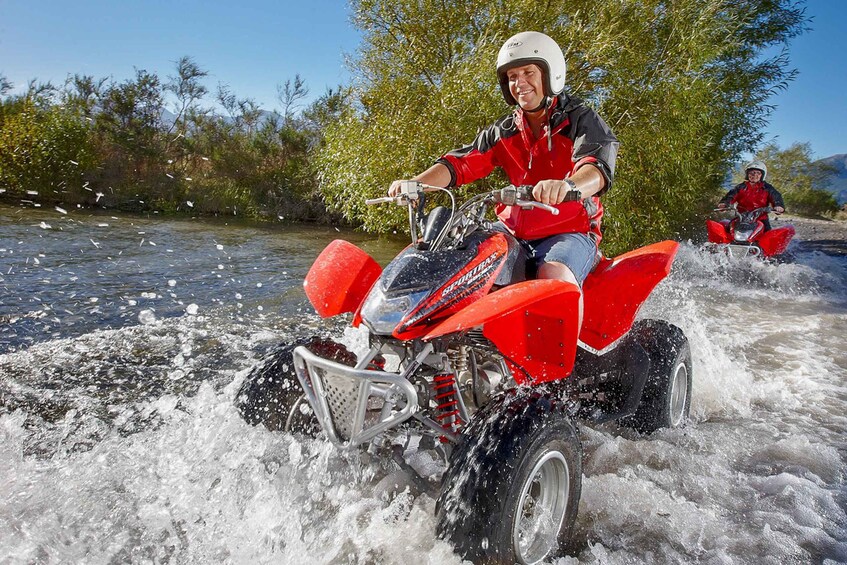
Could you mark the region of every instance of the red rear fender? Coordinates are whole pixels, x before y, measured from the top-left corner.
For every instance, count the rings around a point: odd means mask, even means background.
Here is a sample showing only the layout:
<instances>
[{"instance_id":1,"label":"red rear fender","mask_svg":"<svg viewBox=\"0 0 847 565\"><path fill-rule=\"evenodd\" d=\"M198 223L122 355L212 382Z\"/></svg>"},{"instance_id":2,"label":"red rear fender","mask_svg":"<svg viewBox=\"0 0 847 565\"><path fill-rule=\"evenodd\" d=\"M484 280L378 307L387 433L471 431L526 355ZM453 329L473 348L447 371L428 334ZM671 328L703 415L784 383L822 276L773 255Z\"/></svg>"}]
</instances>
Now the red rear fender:
<instances>
[{"instance_id":1,"label":"red rear fender","mask_svg":"<svg viewBox=\"0 0 847 565\"><path fill-rule=\"evenodd\" d=\"M662 241L621 255L611 260L604 259L586 279L583 286L584 308L583 324L579 338L586 345L597 350L602 350L624 335L631 327L639 308L659 282L666 277L669 272L679 246L677 241Z\"/></svg>"},{"instance_id":2,"label":"red rear fender","mask_svg":"<svg viewBox=\"0 0 847 565\"><path fill-rule=\"evenodd\" d=\"M342 240L334 240L319 255L308 272L304 282L304 289L309 300L319 315L325 318L344 313L356 311L381 273L381 266L365 252L353 244Z\"/></svg>"},{"instance_id":3,"label":"red rear fender","mask_svg":"<svg viewBox=\"0 0 847 565\"><path fill-rule=\"evenodd\" d=\"M482 326L484 336L491 340L506 358L519 384L537 383L564 378L571 373L575 357L578 314L579 289L574 285L562 281L546 279L525 281L491 293L444 321L423 338L429 340L444 335Z\"/></svg>"}]
</instances>

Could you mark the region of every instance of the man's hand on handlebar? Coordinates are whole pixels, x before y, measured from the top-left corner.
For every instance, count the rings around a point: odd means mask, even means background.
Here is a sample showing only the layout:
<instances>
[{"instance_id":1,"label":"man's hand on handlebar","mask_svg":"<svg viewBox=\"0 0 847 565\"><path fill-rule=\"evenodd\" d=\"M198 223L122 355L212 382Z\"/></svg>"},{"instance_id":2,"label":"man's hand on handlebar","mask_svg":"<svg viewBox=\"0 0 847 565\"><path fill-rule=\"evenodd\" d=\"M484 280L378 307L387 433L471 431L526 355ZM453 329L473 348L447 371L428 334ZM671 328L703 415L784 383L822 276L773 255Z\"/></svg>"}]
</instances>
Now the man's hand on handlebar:
<instances>
[{"instance_id":1,"label":"man's hand on handlebar","mask_svg":"<svg viewBox=\"0 0 847 565\"><path fill-rule=\"evenodd\" d=\"M492 192L491 196L495 202L509 206L513 206L518 205L524 208L539 208L547 211L554 215L558 215L559 210L551 205L544 204L535 200L532 192L534 188L532 185L527 185L517 186L509 185L501 189Z\"/></svg>"},{"instance_id":2,"label":"man's hand on handlebar","mask_svg":"<svg viewBox=\"0 0 847 565\"><path fill-rule=\"evenodd\" d=\"M401 180L396 180L392 182L388 190L388 196L393 197L398 196L401 192L401 183L408 181L404 179L399 179Z\"/></svg>"},{"instance_id":3,"label":"man's hand on handlebar","mask_svg":"<svg viewBox=\"0 0 847 565\"><path fill-rule=\"evenodd\" d=\"M549 205L557 205L565 201L573 201L581 199L581 193L573 187L572 181L568 182L564 180L544 180L537 183L533 189L533 196L536 201Z\"/></svg>"},{"instance_id":4,"label":"man's hand on handlebar","mask_svg":"<svg viewBox=\"0 0 847 565\"><path fill-rule=\"evenodd\" d=\"M784 213L785 209L784 208L780 206L776 206L773 210L777 215Z\"/></svg>"}]
</instances>

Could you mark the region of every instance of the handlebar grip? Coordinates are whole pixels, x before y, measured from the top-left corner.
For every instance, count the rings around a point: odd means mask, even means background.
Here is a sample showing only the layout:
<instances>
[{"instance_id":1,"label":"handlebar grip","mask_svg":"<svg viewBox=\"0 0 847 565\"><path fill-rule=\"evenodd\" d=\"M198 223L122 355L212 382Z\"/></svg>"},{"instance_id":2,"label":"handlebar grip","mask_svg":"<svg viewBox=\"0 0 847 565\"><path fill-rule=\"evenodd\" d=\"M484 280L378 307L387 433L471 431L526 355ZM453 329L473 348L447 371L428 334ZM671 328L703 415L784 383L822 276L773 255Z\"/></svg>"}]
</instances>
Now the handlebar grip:
<instances>
[{"instance_id":1,"label":"handlebar grip","mask_svg":"<svg viewBox=\"0 0 847 565\"><path fill-rule=\"evenodd\" d=\"M492 194L495 201L502 204L511 206L516 204L519 201L533 202L534 200L532 193L533 186L529 185L513 186L515 185L509 185L498 190L495 190Z\"/></svg>"},{"instance_id":2,"label":"handlebar grip","mask_svg":"<svg viewBox=\"0 0 847 565\"><path fill-rule=\"evenodd\" d=\"M532 193L534 185L522 185L518 186L510 185L492 193L495 201L499 203L511 206L517 205L543 209L554 215L559 215L559 209L552 206L540 203L535 200Z\"/></svg>"}]
</instances>

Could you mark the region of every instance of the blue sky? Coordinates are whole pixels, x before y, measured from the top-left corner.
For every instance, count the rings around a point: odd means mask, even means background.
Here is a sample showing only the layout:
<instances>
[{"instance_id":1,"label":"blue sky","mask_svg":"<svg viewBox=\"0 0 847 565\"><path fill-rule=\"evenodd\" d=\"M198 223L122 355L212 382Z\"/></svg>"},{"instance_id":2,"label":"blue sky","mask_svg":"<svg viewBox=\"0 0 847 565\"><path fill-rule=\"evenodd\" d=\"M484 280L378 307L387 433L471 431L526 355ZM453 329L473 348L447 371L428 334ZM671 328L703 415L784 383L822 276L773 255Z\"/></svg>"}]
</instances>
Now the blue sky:
<instances>
[{"instance_id":1,"label":"blue sky","mask_svg":"<svg viewBox=\"0 0 847 565\"><path fill-rule=\"evenodd\" d=\"M301 0L291 1L247 0L228 2L190 0L184 1L77 0L73 1L0 0L0 73L21 89L32 79L61 84L67 75L75 73L125 80L134 76L134 68L147 69L163 78L174 73L174 61L187 54L211 74L205 83L213 92L219 82L225 83L240 97L251 97L266 109L277 108L276 87L299 72L315 96L351 79L344 65L345 56L354 53L360 36L351 23L346 0ZM807 13L814 18L811 31L792 41L790 52L792 64L801 72L797 79L770 101L777 106L767 132L767 140L775 140L782 148L798 141L811 143L814 155L819 158L847 151L847 0L808 0Z\"/></svg>"}]
</instances>

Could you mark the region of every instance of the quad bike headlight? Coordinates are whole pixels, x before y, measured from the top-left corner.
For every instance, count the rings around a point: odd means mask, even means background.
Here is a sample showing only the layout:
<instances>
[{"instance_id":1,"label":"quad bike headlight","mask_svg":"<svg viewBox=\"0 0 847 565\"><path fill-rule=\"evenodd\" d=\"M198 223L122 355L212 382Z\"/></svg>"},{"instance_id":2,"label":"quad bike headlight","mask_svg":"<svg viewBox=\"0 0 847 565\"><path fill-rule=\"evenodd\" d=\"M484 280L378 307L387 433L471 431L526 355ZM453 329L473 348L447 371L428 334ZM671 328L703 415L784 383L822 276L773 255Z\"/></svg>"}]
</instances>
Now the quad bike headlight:
<instances>
[{"instance_id":1,"label":"quad bike headlight","mask_svg":"<svg viewBox=\"0 0 847 565\"><path fill-rule=\"evenodd\" d=\"M748 241L752 234L752 230L736 230L734 236L735 241L740 242L744 242Z\"/></svg>"},{"instance_id":2,"label":"quad bike headlight","mask_svg":"<svg viewBox=\"0 0 847 565\"><path fill-rule=\"evenodd\" d=\"M361 314L363 321L373 333L381 335L391 335L400 322L425 298L428 293L423 291L408 293L395 296L388 296L383 289L379 281L371 290L363 305Z\"/></svg>"}]
</instances>

